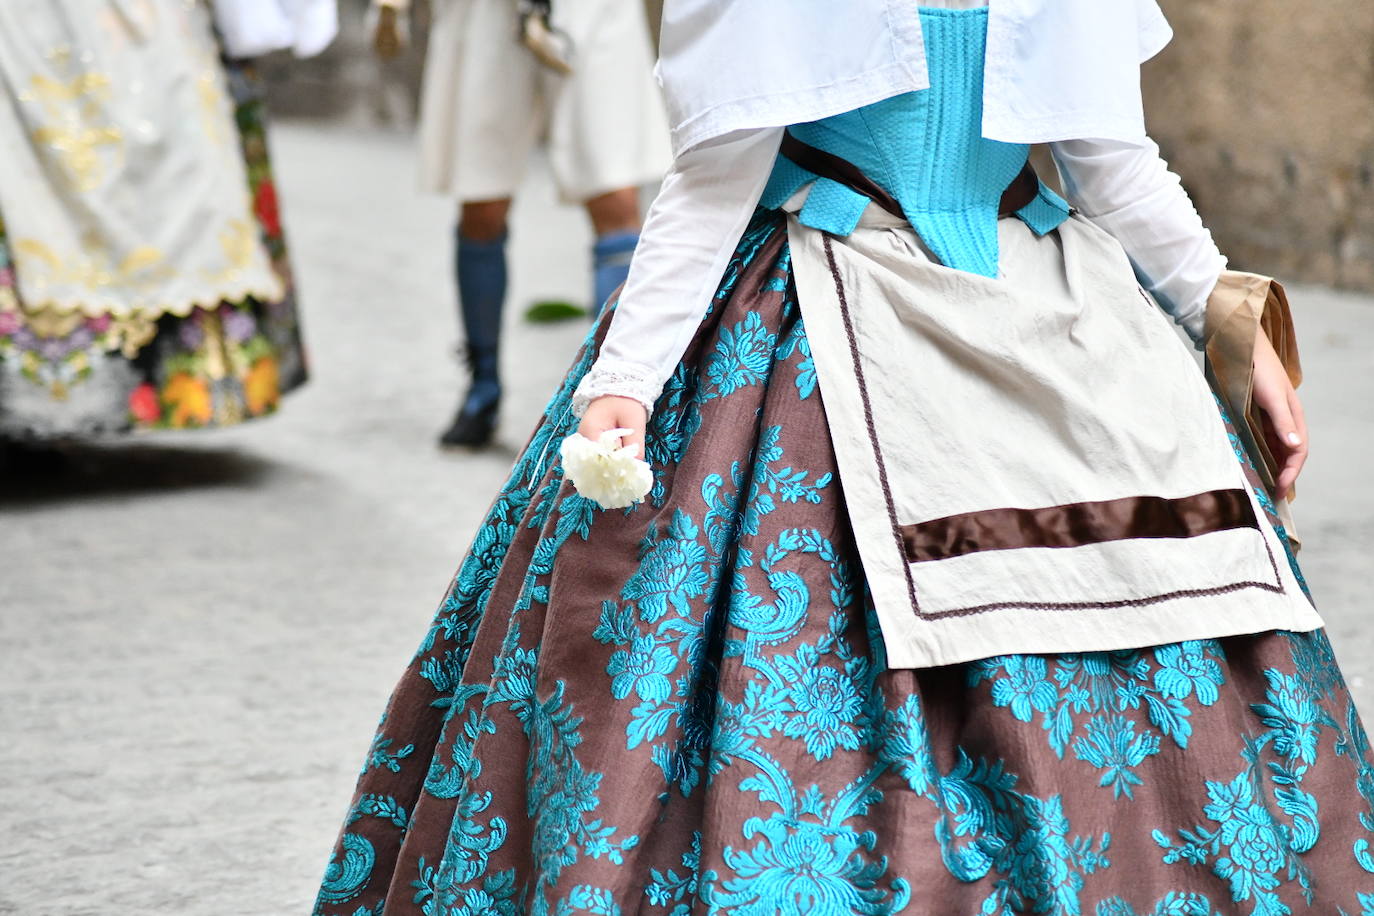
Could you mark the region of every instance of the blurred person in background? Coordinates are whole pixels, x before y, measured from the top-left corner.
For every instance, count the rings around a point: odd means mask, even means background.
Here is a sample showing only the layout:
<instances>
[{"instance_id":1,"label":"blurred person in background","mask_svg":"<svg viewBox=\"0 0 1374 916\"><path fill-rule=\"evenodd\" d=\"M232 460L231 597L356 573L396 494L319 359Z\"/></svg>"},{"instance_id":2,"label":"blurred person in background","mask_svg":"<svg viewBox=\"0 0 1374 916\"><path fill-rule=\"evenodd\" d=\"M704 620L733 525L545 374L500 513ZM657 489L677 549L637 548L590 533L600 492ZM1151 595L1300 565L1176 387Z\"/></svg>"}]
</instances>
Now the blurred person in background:
<instances>
[{"instance_id":1,"label":"blurred person in background","mask_svg":"<svg viewBox=\"0 0 1374 916\"><path fill-rule=\"evenodd\" d=\"M525 0L434 0L434 18L429 38L420 116L420 181L423 189L456 197L461 206L455 234L456 285L470 382L451 423L439 438L444 446L483 446L492 439L501 401L500 345L507 280L508 213L535 147L544 143L561 199L585 206L596 236L591 253L594 313L625 279L641 226L638 186L661 179L669 161L666 117L651 73L652 51L643 4L637 0L559 0L553 5ZM406 42L408 0L374 0L374 46L382 55L395 55Z\"/></svg>"},{"instance_id":2,"label":"blurred person in background","mask_svg":"<svg viewBox=\"0 0 1374 916\"><path fill-rule=\"evenodd\" d=\"M215 7L183 0L15 0L0 7L0 440L33 441L146 428L203 428L229 425L273 413L283 395L305 382L306 371L290 269L265 136L263 107L250 70L237 59L288 46L305 55L322 49L334 35L333 0L223 0Z\"/></svg>"}]
</instances>

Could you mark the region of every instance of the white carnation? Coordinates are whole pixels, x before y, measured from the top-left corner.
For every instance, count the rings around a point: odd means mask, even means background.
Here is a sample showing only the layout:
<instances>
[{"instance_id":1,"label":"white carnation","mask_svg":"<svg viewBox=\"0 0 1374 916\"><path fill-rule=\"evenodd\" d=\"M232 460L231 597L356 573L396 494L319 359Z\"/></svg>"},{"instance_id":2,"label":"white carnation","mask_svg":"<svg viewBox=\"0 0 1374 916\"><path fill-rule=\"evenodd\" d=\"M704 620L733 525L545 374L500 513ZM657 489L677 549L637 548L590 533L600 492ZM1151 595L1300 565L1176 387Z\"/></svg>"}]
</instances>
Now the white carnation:
<instances>
[{"instance_id":1,"label":"white carnation","mask_svg":"<svg viewBox=\"0 0 1374 916\"><path fill-rule=\"evenodd\" d=\"M644 498L653 485L653 475L648 463L634 456L635 448L618 446L617 439L631 432L628 428L605 431L596 442L576 433L565 438L559 447L564 471L580 495L595 502L604 509L618 509L628 507Z\"/></svg>"}]
</instances>

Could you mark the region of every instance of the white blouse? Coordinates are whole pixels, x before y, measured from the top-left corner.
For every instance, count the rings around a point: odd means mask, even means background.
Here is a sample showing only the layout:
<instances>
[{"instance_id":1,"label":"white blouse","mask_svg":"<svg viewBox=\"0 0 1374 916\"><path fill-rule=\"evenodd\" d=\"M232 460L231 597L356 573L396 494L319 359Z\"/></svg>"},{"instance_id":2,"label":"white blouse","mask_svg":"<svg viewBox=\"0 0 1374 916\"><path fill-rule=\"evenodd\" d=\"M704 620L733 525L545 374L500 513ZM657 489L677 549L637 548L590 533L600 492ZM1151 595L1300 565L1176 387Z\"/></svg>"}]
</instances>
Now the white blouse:
<instances>
[{"instance_id":1,"label":"white blouse","mask_svg":"<svg viewBox=\"0 0 1374 916\"><path fill-rule=\"evenodd\" d=\"M800 123L858 106L848 103L835 111L798 107L805 98L787 92L775 108L710 105L705 100L725 85L701 87L694 107L674 98L669 75L687 58L710 73L731 72L730 86L740 82L723 61L712 70L708 55L673 34L678 26L700 28L715 12L781 6L825 18L826 10L843 9L847 28L864 33L853 5L871 6L875 22L918 8L909 0L752 0L747 4L718 0L669 0L665 10L664 53L660 68L675 128L676 159L650 209L619 303L595 364L580 384L574 402L579 415L596 396L615 395L636 399L649 411L697 329L770 174L786 124ZM1058 129L1075 126L1070 119L1041 118L1053 106L1045 102L1021 128L1031 132L994 137L1012 142L1049 142L1070 203L1121 242L1141 281L1194 340L1201 340L1205 302L1226 264L1183 188L1144 132L1100 130L1109 139L1079 139ZM1064 25L1053 10L1077 10L1085 3L1102 9L1154 11L1129 28L1080 11L1079 27L1068 32L1078 42L1095 29L1113 35L1129 34L1146 57L1158 50L1161 18L1152 0L1055 0L1056 6L1038 10L1045 19L1025 26L1025 40L1045 35L1045 23ZM1042 0L991 0L985 84L994 78L994 28L998 11L1030 15ZM1126 105L1125 121L1138 116L1139 92L1138 56L1129 66L1137 114ZM987 0L927 0L924 6L989 6ZM1045 65L1044 54L1016 45L1024 66ZM704 21L668 18L690 6ZM773 65L787 76L788 54L779 52ZM697 122L709 119L712 128L689 128L695 110ZM924 49L919 44L919 75L924 80ZM805 35L827 35L812 22ZM984 135L990 134L985 94ZM1009 91L1009 98L1025 98L1026 92ZM676 71L691 86L686 68ZM787 37L802 42L801 31ZM887 96L857 101L859 106Z\"/></svg>"}]
</instances>

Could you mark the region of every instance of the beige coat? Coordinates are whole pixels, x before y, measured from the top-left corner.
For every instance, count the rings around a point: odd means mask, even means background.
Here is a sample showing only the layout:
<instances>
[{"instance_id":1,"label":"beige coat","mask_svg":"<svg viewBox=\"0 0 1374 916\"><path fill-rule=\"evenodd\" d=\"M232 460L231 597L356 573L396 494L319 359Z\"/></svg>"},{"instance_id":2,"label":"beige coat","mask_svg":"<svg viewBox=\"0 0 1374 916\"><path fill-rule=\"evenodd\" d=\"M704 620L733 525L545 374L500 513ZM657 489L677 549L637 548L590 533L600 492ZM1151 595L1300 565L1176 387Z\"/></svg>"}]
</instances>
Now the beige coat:
<instances>
[{"instance_id":1,"label":"beige coat","mask_svg":"<svg viewBox=\"0 0 1374 916\"><path fill-rule=\"evenodd\" d=\"M661 180L670 163L666 114L652 74L652 49L642 3L625 0L565 0L555 4L554 25L572 39L572 74L564 76L543 65L518 40L519 27L515 0L435 0L423 91L420 125L421 187L468 201L508 198L518 190L534 147L544 143L561 197L572 204L609 191Z\"/></svg>"}]
</instances>

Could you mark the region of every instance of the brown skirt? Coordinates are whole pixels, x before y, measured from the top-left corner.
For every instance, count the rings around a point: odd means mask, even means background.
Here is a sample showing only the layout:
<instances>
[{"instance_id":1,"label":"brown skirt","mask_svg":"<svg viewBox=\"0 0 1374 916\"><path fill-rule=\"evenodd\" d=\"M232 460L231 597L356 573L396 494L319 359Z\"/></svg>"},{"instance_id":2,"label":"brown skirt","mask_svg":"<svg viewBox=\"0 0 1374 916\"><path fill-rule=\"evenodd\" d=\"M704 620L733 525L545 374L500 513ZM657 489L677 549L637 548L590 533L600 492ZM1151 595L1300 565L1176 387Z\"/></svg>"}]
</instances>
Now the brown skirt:
<instances>
[{"instance_id":1,"label":"brown skirt","mask_svg":"<svg viewBox=\"0 0 1374 916\"><path fill-rule=\"evenodd\" d=\"M314 912L323 916L476 916L480 914L985 914L1039 913L1094 916L1374 913L1374 772L1366 736L1323 633L1277 633L1076 655L1011 655L929 670L888 670L856 551L792 280L782 219L762 211L743 238L709 314L657 406L647 448L658 479L649 500L628 511L599 511L562 481L556 443L576 426L568 402L595 351L597 331L584 349L482 526L376 734Z\"/></svg>"}]
</instances>

